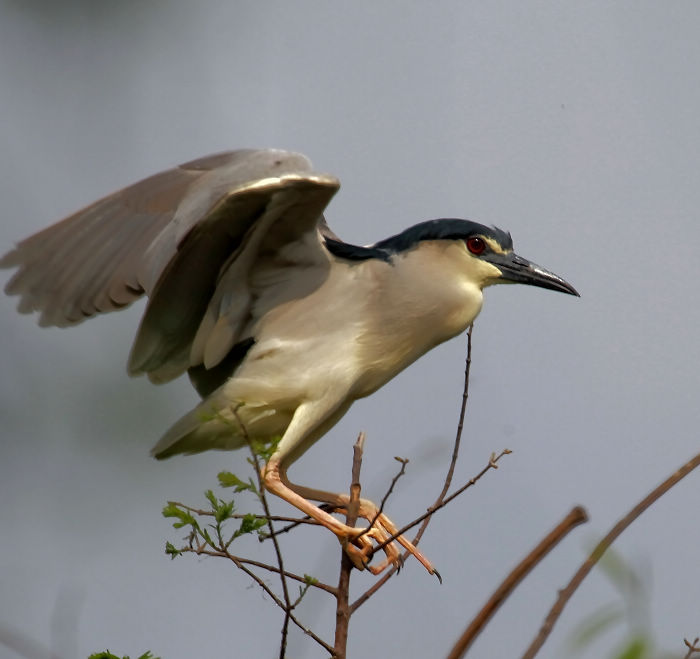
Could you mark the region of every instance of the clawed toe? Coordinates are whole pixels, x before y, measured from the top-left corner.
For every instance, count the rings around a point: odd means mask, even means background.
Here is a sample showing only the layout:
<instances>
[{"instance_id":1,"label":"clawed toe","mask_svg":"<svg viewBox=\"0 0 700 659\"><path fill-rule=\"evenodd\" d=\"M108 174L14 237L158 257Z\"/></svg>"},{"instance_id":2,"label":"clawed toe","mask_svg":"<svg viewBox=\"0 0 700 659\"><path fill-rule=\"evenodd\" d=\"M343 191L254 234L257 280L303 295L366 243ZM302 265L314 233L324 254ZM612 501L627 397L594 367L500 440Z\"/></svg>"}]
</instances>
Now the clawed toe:
<instances>
[{"instance_id":1,"label":"clawed toe","mask_svg":"<svg viewBox=\"0 0 700 659\"><path fill-rule=\"evenodd\" d=\"M346 552L356 568L362 570L366 568L376 576L384 571L387 567L392 566L399 570L404 566L404 557L400 552L397 543L401 545L423 565L432 574L436 573L432 565L412 543L402 536L397 537L395 541L383 544L396 533L396 529L391 521L384 515L378 515L373 520L373 525L364 529L347 527L348 534L340 538ZM385 555L384 561L374 566L369 564L376 550L373 541L380 545Z\"/></svg>"}]
</instances>

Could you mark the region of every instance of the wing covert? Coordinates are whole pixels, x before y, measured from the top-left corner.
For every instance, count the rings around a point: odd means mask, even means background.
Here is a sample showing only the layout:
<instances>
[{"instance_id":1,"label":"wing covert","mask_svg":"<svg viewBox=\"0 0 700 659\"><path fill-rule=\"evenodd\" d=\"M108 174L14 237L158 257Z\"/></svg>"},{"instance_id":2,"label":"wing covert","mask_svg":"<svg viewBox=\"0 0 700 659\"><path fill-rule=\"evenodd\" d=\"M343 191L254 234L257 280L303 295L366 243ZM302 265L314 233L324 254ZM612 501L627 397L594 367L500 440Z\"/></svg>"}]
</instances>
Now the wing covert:
<instances>
[{"instance_id":1,"label":"wing covert","mask_svg":"<svg viewBox=\"0 0 700 659\"><path fill-rule=\"evenodd\" d=\"M321 244L319 225L324 209L339 187L338 180L330 176L291 173L275 178L258 179L229 192L186 236L173 259L168 263L152 293L131 352L128 370L134 375L145 371L153 381L165 381L177 376L188 368L202 363L208 368L215 367L241 338L240 331L249 318L253 297L250 283L252 272L280 254L291 244L304 244L300 254L295 255L295 261L306 261L310 264L327 261L327 256Z\"/></svg>"}]
</instances>

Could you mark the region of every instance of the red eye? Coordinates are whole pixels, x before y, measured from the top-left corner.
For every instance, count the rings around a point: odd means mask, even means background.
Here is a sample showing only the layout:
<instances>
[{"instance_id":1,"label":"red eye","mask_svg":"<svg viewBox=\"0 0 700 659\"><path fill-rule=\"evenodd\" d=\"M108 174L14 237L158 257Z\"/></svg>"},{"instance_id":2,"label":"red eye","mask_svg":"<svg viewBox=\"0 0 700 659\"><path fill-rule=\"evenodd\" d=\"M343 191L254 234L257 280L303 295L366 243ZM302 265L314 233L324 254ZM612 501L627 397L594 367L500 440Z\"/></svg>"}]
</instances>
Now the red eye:
<instances>
[{"instance_id":1,"label":"red eye","mask_svg":"<svg viewBox=\"0 0 700 659\"><path fill-rule=\"evenodd\" d=\"M466 239L466 245L470 252L476 255L480 255L484 252L486 248L485 240L477 236L473 236Z\"/></svg>"}]
</instances>

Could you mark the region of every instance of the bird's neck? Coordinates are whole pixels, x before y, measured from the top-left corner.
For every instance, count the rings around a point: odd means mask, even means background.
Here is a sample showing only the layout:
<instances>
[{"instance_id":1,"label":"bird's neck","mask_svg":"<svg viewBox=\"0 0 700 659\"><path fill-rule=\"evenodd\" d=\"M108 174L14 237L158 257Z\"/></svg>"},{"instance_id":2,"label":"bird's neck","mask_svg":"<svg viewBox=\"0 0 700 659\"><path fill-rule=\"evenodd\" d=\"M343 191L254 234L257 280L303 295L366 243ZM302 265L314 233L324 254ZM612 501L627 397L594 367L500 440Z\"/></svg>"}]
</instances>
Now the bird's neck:
<instances>
[{"instance_id":1,"label":"bird's neck","mask_svg":"<svg viewBox=\"0 0 700 659\"><path fill-rule=\"evenodd\" d=\"M362 382L362 396L371 393L432 348L464 331L479 313L483 300L481 289L465 276L455 276L445 279L445 271L426 248L394 256L393 263L367 262L362 266L372 268L372 284L367 296L368 309L365 315L371 322L359 339L359 348L362 352L361 363L371 365ZM450 272L459 273L460 269L456 268Z\"/></svg>"}]
</instances>

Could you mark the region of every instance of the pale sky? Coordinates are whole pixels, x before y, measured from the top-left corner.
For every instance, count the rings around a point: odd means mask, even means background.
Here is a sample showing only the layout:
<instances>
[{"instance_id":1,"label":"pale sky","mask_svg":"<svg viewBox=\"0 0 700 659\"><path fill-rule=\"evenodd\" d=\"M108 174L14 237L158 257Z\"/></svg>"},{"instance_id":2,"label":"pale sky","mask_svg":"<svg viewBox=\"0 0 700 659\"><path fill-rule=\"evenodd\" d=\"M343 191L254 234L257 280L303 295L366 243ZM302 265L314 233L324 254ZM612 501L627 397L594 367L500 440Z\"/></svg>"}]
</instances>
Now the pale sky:
<instances>
[{"instance_id":1,"label":"pale sky","mask_svg":"<svg viewBox=\"0 0 700 659\"><path fill-rule=\"evenodd\" d=\"M444 576L441 586L415 562L360 610L351 623L350 656L442 657L511 567L575 504L586 506L592 521L572 534L517 590L474 646L471 657L511 658L523 652L562 587L597 539L649 490L699 450L698 309L700 173L700 4L693 2L353 2L50 2L0 2L0 193L4 208L0 229L0 250L108 193L164 168L213 152L242 147L276 147L301 151L343 183L326 216L336 232L349 242L371 243L424 219L461 216L512 231L516 252L563 276L581 292L581 299L517 285L489 290L475 329L470 405L456 485L481 470L491 452L510 447L514 454L436 518L420 546ZM169 498L199 506L222 468L245 474L244 453L211 453L157 463L147 453L163 432L197 401L186 380L160 387L125 376L127 354L143 307L95 319L71 330L41 329L5 296L0 298L0 419L0 629L19 632L66 658L106 649L135 657L148 649L164 659L201 656L277 657L281 615L244 576L222 561L165 557L164 545L181 537L159 513ZM353 410L290 471L293 481L343 491L349 483L353 441L361 429L368 434L362 480L366 497L380 499L395 471L395 454L411 461L386 510L400 525L422 512L440 491L457 419L466 340L463 336L436 349ZM615 546L621 557L642 578L643 594L631 619L647 627L659 647L683 655L683 639L700 635L698 592L698 474L691 475L630 528ZM540 658L571 656L568 641L586 615L623 600L620 591L598 570L575 595ZM285 542L290 568L336 582L339 548L331 533L314 529ZM306 623L331 642L334 610L330 599L311 593L298 612ZM580 656L607 657L628 630L621 622ZM288 657L314 659L324 655L312 642L293 629ZM355 573L352 588L357 595L376 578ZM252 542L243 551L263 557L269 554Z\"/></svg>"}]
</instances>

